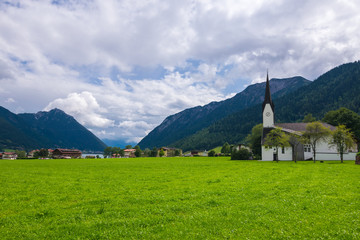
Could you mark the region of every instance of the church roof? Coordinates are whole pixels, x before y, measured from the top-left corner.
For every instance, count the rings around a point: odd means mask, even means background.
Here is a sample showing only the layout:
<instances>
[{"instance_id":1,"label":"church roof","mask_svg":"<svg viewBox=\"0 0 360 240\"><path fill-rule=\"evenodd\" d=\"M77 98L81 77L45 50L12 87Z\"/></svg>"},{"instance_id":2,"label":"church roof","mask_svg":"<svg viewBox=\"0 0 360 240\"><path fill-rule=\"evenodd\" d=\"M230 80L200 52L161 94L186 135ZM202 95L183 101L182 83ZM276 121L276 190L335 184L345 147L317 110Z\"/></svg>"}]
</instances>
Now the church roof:
<instances>
[{"instance_id":1,"label":"church roof","mask_svg":"<svg viewBox=\"0 0 360 240\"><path fill-rule=\"evenodd\" d=\"M275 123L275 128L281 128L281 129L283 132L295 134L301 136L303 132L307 131L306 130L306 127L308 123L277 123L276 125ZM262 146L264 143L265 138L270 131L274 129L274 127L270 127L272 128L263 128L263 132L261 142ZM334 126L326 123L321 122L322 125L328 128L332 131L336 129Z\"/></svg>"},{"instance_id":2,"label":"church roof","mask_svg":"<svg viewBox=\"0 0 360 240\"><path fill-rule=\"evenodd\" d=\"M291 133L298 132L304 132L308 123L279 123L274 125L277 127L283 128L282 129L283 131ZM337 128L331 125L326 123L322 123L323 126L329 128L331 129L329 130L334 130Z\"/></svg>"},{"instance_id":3,"label":"church roof","mask_svg":"<svg viewBox=\"0 0 360 240\"><path fill-rule=\"evenodd\" d=\"M274 113L274 106L273 102L271 98L270 86L269 81L268 72L267 74L266 87L265 92L265 96L264 101L262 107L263 112L266 104L270 104L271 107Z\"/></svg>"}]
</instances>

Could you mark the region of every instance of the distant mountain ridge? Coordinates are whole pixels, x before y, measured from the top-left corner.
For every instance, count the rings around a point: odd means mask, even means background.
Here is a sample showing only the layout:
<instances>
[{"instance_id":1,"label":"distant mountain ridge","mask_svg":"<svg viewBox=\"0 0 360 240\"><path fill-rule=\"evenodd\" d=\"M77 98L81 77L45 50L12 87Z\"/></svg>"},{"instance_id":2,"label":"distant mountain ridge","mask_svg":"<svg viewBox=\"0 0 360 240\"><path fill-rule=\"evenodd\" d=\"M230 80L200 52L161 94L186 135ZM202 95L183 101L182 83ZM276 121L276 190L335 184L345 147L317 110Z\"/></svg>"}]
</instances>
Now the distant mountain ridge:
<instances>
[{"instance_id":1,"label":"distant mountain ridge","mask_svg":"<svg viewBox=\"0 0 360 240\"><path fill-rule=\"evenodd\" d=\"M103 151L106 146L101 140L79 123L71 116L59 109L54 109L47 112L42 111L37 113L29 113L15 114L0 106L0 148L21 149L29 150L39 148L76 148L80 150L97 151Z\"/></svg>"},{"instance_id":2,"label":"distant mountain ridge","mask_svg":"<svg viewBox=\"0 0 360 240\"><path fill-rule=\"evenodd\" d=\"M264 82L248 86L245 90L237 94L232 98L219 102L212 102L202 107L200 106L188 109L168 117L157 127L138 143L141 148L148 148L165 146L169 146L176 142L193 134L200 130L209 126L219 120L227 116L262 102L264 97L265 84ZM282 79L271 79L270 83L274 99L280 97L296 90L311 83L311 81L299 76L295 77Z\"/></svg>"}]
</instances>

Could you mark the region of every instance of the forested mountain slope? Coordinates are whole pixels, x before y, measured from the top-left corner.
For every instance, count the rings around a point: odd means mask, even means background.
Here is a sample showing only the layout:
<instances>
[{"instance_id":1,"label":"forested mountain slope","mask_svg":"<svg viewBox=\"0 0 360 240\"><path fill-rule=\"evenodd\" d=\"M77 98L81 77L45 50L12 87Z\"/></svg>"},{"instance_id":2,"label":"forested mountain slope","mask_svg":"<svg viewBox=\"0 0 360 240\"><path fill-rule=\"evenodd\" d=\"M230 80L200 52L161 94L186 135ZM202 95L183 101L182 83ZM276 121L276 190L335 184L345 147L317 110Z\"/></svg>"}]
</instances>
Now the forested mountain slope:
<instances>
[{"instance_id":1,"label":"forested mountain slope","mask_svg":"<svg viewBox=\"0 0 360 240\"><path fill-rule=\"evenodd\" d=\"M145 138L141 140L139 144L141 148L148 148L166 146L173 144L175 142L195 133L200 130L209 126L215 122L231 114L254 105L262 102L264 98L265 83L257 83L259 84L250 85L243 91L231 98L220 102L213 102L202 107L200 106L188 109L168 117L161 124L148 134ZM280 79L272 79L270 83L274 99L278 97L294 91L299 88L310 84L311 82L301 77L292 77L294 78Z\"/></svg>"},{"instance_id":2,"label":"forested mountain slope","mask_svg":"<svg viewBox=\"0 0 360 240\"><path fill-rule=\"evenodd\" d=\"M15 114L0 106L0 149L8 148L13 149L22 149L29 150L39 148L76 148L81 150L98 151L103 151L106 146L104 143L88 130L80 124L71 116L58 109L54 109L48 112L39 112L35 114L26 113L22 114Z\"/></svg>"}]
</instances>

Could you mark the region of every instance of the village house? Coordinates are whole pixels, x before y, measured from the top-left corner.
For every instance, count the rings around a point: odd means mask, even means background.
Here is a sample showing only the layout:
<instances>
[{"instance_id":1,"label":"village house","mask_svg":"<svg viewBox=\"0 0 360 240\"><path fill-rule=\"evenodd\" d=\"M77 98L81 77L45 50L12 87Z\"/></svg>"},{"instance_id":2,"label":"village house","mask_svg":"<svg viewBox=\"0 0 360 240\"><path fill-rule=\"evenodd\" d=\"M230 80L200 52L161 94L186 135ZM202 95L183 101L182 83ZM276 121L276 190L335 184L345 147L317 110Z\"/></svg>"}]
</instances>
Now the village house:
<instances>
[{"instance_id":1,"label":"village house","mask_svg":"<svg viewBox=\"0 0 360 240\"><path fill-rule=\"evenodd\" d=\"M50 155L47 155L51 158L52 158L54 150L52 149L48 149L48 154Z\"/></svg>"},{"instance_id":2,"label":"village house","mask_svg":"<svg viewBox=\"0 0 360 240\"><path fill-rule=\"evenodd\" d=\"M235 146L234 145L235 150L246 149L250 152L251 152L251 148L247 146L244 144L239 144Z\"/></svg>"},{"instance_id":3,"label":"village house","mask_svg":"<svg viewBox=\"0 0 360 240\"><path fill-rule=\"evenodd\" d=\"M28 151L27 157L29 158L33 158L35 153L39 151L38 149L34 150L33 150L29 152Z\"/></svg>"},{"instance_id":4,"label":"village house","mask_svg":"<svg viewBox=\"0 0 360 240\"><path fill-rule=\"evenodd\" d=\"M52 153L52 157L55 158L68 158L66 159L75 158L81 158L82 154L83 153L79 150L75 149L55 149Z\"/></svg>"},{"instance_id":5,"label":"village house","mask_svg":"<svg viewBox=\"0 0 360 240\"><path fill-rule=\"evenodd\" d=\"M135 155L136 149L124 149L124 158L133 158L137 157Z\"/></svg>"},{"instance_id":6,"label":"village house","mask_svg":"<svg viewBox=\"0 0 360 240\"><path fill-rule=\"evenodd\" d=\"M2 155L2 159L10 160L14 160L17 159L17 154L14 152L3 152Z\"/></svg>"},{"instance_id":7,"label":"village house","mask_svg":"<svg viewBox=\"0 0 360 240\"><path fill-rule=\"evenodd\" d=\"M265 146L264 141L267 135L272 129L277 128L284 132L288 134L292 134L301 135L306 129L307 123L281 123L275 124L275 107L271 97L269 81L268 74L267 76L266 83L265 98L262 106L263 118L262 150L262 161L271 161L276 160L276 156L280 160L286 160L291 161L296 157L297 160L308 160L312 159L313 155L313 151L310 145L298 143L296 146L282 148L278 153L278 157L274 148ZM319 142L316 147L316 158L323 160L340 160L340 154L337 152L336 147L329 144L329 139ZM355 160L356 154L355 148L354 150L350 150L344 153L344 160ZM335 127L331 125L326 123L321 124L331 130L335 130Z\"/></svg>"},{"instance_id":8,"label":"village house","mask_svg":"<svg viewBox=\"0 0 360 240\"><path fill-rule=\"evenodd\" d=\"M192 150L187 154L185 156L195 157L194 156L196 157L197 156L207 156L208 152L205 150Z\"/></svg>"},{"instance_id":9,"label":"village house","mask_svg":"<svg viewBox=\"0 0 360 240\"><path fill-rule=\"evenodd\" d=\"M174 148L164 147L163 147L158 150L158 157L161 150L163 150L164 154L163 156L165 157L169 157L180 156L182 155L182 150L180 149Z\"/></svg>"}]
</instances>

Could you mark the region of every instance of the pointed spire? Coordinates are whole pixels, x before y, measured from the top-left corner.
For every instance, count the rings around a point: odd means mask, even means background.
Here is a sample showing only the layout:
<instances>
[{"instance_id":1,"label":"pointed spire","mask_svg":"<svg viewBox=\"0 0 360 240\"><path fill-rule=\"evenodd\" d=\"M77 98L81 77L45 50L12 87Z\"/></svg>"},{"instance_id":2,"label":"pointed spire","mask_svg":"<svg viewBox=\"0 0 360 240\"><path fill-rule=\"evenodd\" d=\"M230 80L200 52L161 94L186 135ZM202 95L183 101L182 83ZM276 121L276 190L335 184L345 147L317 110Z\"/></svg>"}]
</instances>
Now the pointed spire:
<instances>
[{"instance_id":1,"label":"pointed spire","mask_svg":"<svg viewBox=\"0 0 360 240\"><path fill-rule=\"evenodd\" d=\"M263 104L263 112L265 107L265 106L267 103L270 104L273 111L274 113L274 105L271 98L270 86L269 82L268 69L267 72L267 76L266 83L265 96Z\"/></svg>"}]
</instances>

